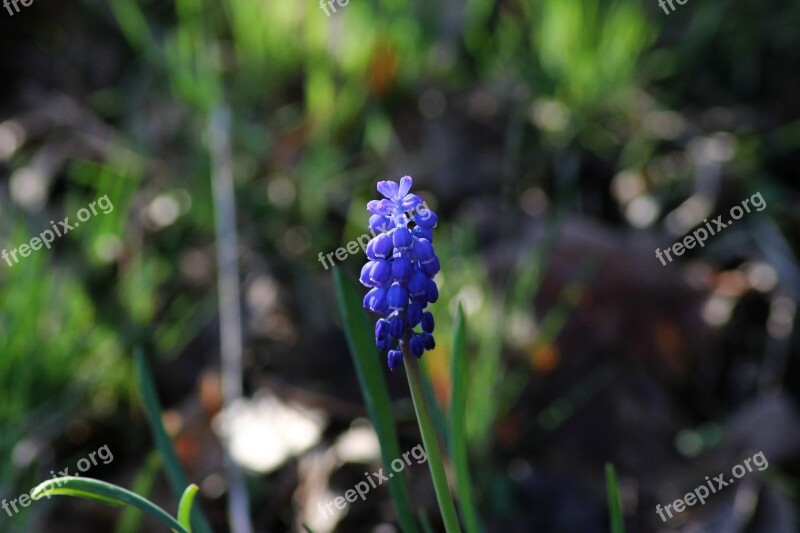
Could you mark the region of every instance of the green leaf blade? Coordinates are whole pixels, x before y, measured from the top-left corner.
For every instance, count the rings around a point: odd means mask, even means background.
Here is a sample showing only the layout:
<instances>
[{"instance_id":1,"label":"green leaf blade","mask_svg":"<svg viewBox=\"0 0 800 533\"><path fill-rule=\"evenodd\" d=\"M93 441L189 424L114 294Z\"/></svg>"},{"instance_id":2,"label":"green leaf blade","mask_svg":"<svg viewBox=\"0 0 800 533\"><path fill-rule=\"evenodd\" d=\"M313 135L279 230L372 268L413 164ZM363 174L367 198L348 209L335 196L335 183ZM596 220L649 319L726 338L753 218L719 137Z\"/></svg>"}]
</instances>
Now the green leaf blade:
<instances>
[{"instance_id":1,"label":"green leaf blade","mask_svg":"<svg viewBox=\"0 0 800 533\"><path fill-rule=\"evenodd\" d=\"M366 406L380 442L383 462L391 472L391 460L401 456L390 405L388 390L371 333L373 327L362 305L362 299L353 285L339 267L333 267L333 275L339 313ZM412 512L406 483L403 476L399 475L393 477L389 482L389 489L396 508L401 528L405 533L416 533L418 529Z\"/></svg>"},{"instance_id":2,"label":"green leaf blade","mask_svg":"<svg viewBox=\"0 0 800 533\"><path fill-rule=\"evenodd\" d=\"M180 501L178 517L179 523L191 533L192 530L191 525L191 519L192 507L199 488L196 484L191 484L186 489Z\"/></svg>"},{"instance_id":3,"label":"green leaf blade","mask_svg":"<svg viewBox=\"0 0 800 533\"><path fill-rule=\"evenodd\" d=\"M137 380L148 423L151 430L156 447L159 451L163 460L164 470L170 485L177 498L181 495L189 483L178 458L171 440L162 424L161 417L162 410L158 398L154 381L148 364L141 349L136 349L135 354L135 367ZM212 529L201 509L193 515L192 522L193 529L200 533L212 533Z\"/></svg>"},{"instance_id":4,"label":"green leaf blade","mask_svg":"<svg viewBox=\"0 0 800 533\"><path fill-rule=\"evenodd\" d=\"M466 404L468 380L467 352L466 341L466 320L461 306L459 305L454 326L453 349L451 360L451 369L452 385L450 415L450 450L455 470L456 480L456 489L465 528L468 533L480 533L482 529L478 519L472 491L472 482L469 467L468 443L466 425Z\"/></svg>"},{"instance_id":5,"label":"green leaf blade","mask_svg":"<svg viewBox=\"0 0 800 533\"><path fill-rule=\"evenodd\" d=\"M622 511L621 499L619 494L618 481L616 471L612 463L606 463L605 469L608 504L609 509L611 533L625 533Z\"/></svg>"},{"instance_id":6,"label":"green leaf blade","mask_svg":"<svg viewBox=\"0 0 800 533\"><path fill-rule=\"evenodd\" d=\"M67 496L88 499L113 506L129 505L137 508L167 524L173 529L182 533L191 533L165 511L151 502L128 490L106 482L90 478L64 477L46 481L37 486L32 492L31 496L35 500L57 496Z\"/></svg>"}]
</instances>

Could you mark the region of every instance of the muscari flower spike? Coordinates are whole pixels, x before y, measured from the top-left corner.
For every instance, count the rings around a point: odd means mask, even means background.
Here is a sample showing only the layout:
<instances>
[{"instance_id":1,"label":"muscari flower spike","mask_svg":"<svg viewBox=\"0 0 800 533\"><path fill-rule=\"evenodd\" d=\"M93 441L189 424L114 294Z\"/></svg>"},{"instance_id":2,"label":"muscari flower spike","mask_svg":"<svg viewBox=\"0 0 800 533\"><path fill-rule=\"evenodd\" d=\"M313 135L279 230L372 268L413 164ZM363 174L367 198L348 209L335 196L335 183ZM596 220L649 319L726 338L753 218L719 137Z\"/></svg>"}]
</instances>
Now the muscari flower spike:
<instances>
[{"instance_id":1,"label":"muscari flower spike","mask_svg":"<svg viewBox=\"0 0 800 533\"><path fill-rule=\"evenodd\" d=\"M438 299L438 287L433 279L440 268L439 260L434 251L432 230L437 224L438 216L425 207L420 197L410 193L413 179L406 175L398 182L382 181L377 184L377 189L385 198L368 202L367 209L370 213L369 228L383 231L372 239L366 247L368 261L361 270L360 282L370 288L363 301L365 308L382 316L377 322L375 331L376 345L382 351L387 351L388 366L392 371L402 364L402 346L407 342L410 353L419 358L425 351L435 348L433 333L434 323L432 312L423 310ZM422 331L414 331L419 326Z\"/></svg>"}]
</instances>

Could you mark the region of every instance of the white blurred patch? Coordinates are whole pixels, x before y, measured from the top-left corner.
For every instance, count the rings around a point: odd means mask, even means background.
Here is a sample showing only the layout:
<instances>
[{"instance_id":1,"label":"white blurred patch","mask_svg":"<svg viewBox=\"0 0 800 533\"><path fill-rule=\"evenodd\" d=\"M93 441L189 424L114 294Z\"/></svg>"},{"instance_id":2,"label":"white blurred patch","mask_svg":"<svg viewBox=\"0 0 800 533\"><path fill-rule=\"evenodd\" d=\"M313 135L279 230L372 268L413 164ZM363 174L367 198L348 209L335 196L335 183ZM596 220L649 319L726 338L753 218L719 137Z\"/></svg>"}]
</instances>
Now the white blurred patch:
<instances>
[{"instance_id":1,"label":"white blurred patch","mask_svg":"<svg viewBox=\"0 0 800 533\"><path fill-rule=\"evenodd\" d=\"M668 140L676 139L682 134L685 129L685 121L678 113L671 111L655 111L646 114L644 118L644 126L649 133L656 138Z\"/></svg>"},{"instance_id":2,"label":"white blurred patch","mask_svg":"<svg viewBox=\"0 0 800 533\"><path fill-rule=\"evenodd\" d=\"M11 461L15 467L22 469L27 468L38 459L39 459L45 448L44 443L31 439L25 439L21 441L13 448L11 456Z\"/></svg>"},{"instance_id":3,"label":"white blurred patch","mask_svg":"<svg viewBox=\"0 0 800 533\"><path fill-rule=\"evenodd\" d=\"M711 213L712 206L710 200L704 195L698 194L694 194L685 201L668 215L665 220L668 230L675 235L682 235L688 232L692 228L696 226L704 219L708 217Z\"/></svg>"},{"instance_id":4,"label":"white blurred patch","mask_svg":"<svg viewBox=\"0 0 800 533\"><path fill-rule=\"evenodd\" d=\"M645 192L646 188L645 182L641 173L631 170L623 170L614 177L611 184L612 193L620 204L626 204Z\"/></svg>"},{"instance_id":5,"label":"white blurred patch","mask_svg":"<svg viewBox=\"0 0 800 533\"><path fill-rule=\"evenodd\" d=\"M206 253L200 249L189 249L182 254L179 263L181 271L187 278L198 284L210 282L214 271L214 265L210 253Z\"/></svg>"},{"instance_id":6,"label":"white blurred patch","mask_svg":"<svg viewBox=\"0 0 800 533\"><path fill-rule=\"evenodd\" d=\"M525 313L520 311L511 311L508 316L506 322L506 337L510 344L518 349L522 349L532 344L535 339L538 329L536 323L529 313Z\"/></svg>"},{"instance_id":7,"label":"white blurred patch","mask_svg":"<svg viewBox=\"0 0 800 533\"><path fill-rule=\"evenodd\" d=\"M332 447L322 452L318 449L303 455L298 462L298 469L300 481L295 499L300 505L299 519L317 533L329 533L335 530L338 523L346 516L350 509L349 505L343 510L336 510L331 517L322 507L343 494L339 490L334 491L329 484L332 474L344 463L364 463L373 464L380 463L380 445L373 427L367 419L357 419L352 424L349 430L342 434Z\"/></svg>"},{"instance_id":8,"label":"white blurred patch","mask_svg":"<svg viewBox=\"0 0 800 533\"><path fill-rule=\"evenodd\" d=\"M267 195L270 201L275 204L282 207L287 207L294 201L296 194L294 183L289 178L283 177L279 177L270 181L267 186Z\"/></svg>"},{"instance_id":9,"label":"white blurred patch","mask_svg":"<svg viewBox=\"0 0 800 533\"><path fill-rule=\"evenodd\" d=\"M723 132L707 137L698 137L689 142L688 147L688 152L697 163L702 164L717 164L727 162L733 159L736 153L737 145L735 137L728 133Z\"/></svg>"},{"instance_id":10,"label":"white blurred patch","mask_svg":"<svg viewBox=\"0 0 800 533\"><path fill-rule=\"evenodd\" d=\"M23 144L25 140L26 134L25 130L21 124L13 120L8 120L0 124L0 161L9 160Z\"/></svg>"},{"instance_id":11,"label":"white blurred patch","mask_svg":"<svg viewBox=\"0 0 800 533\"><path fill-rule=\"evenodd\" d=\"M299 520L310 527L312 531L319 533L329 533L334 531L339 521L345 517L349 510L349 506L342 511L338 511L331 516L324 509L320 513L320 507L342 495L332 491L328 484L331 476L338 466L338 461L334 452L330 449L323 453L317 450L312 451L299 458L298 465L298 470L300 482L295 498L299 505Z\"/></svg>"},{"instance_id":12,"label":"white blurred patch","mask_svg":"<svg viewBox=\"0 0 800 533\"><path fill-rule=\"evenodd\" d=\"M531 122L543 130L553 132L562 132L568 127L570 120L569 111L566 106L557 101L543 98L539 98L531 105L529 118Z\"/></svg>"},{"instance_id":13,"label":"white blurred patch","mask_svg":"<svg viewBox=\"0 0 800 533\"><path fill-rule=\"evenodd\" d=\"M279 286L275 279L266 275L260 275L248 287L246 295L246 303L251 312L256 313L264 313L272 309L278 304Z\"/></svg>"},{"instance_id":14,"label":"white blurred patch","mask_svg":"<svg viewBox=\"0 0 800 533\"><path fill-rule=\"evenodd\" d=\"M625 209L625 215L630 224L639 228L644 228L650 226L658 217L660 213L660 208L657 202L649 195L641 195L630 202Z\"/></svg>"},{"instance_id":15,"label":"white blurred patch","mask_svg":"<svg viewBox=\"0 0 800 533\"><path fill-rule=\"evenodd\" d=\"M536 216L542 214L546 209L548 205L548 200L546 194L540 188L532 187L525 190L520 197L520 206L525 213L531 216Z\"/></svg>"},{"instance_id":16,"label":"white blurred patch","mask_svg":"<svg viewBox=\"0 0 800 533\"><path fill-rule=\"evenodd\" d=\"M160 194L151 201L147 209L147 213L149 218L157 227L162 228L174 224L181 212L180 202L172 194Z\"/></svg>"},{"instance_id":17,"label":"white blurred patch","mask_svg":"<svg viewBox=\"0 0 800 533\"><path fill-rule=\"evenodd\" d=\"M784 296L779 296L774 299L770 308L770 312L767 327L769 333L773 338L782 340L788 338L791 334L794 328L794 321L796 313L796 303L788 297Z\"/></svg>"},{"instance_id":18,"label":"white blurred patch","mask_svg":"<svg viewBox=\"0 0 800 533\"><path fill-rule=\"evenodd\" d=\"M216 417L213 423L215 431L227 440L232 458L242 467L254 472L265 473L273 471L282 465L286 460L307 450L318 442L327 421L325 415L320 411L309 409L294 403L287 403L273 395L266 395L247 400L240 400Z\"/></svg>"},{"instance_id":19,"label":"white blurred patch","mask_svg":"<svg viewBox=\"0 0 800 533\"><path fill-rule=\"evenodd\" d=\"M458 305L461 304L466 315L469 316L477 312L483 304L483 295L479 288L469 285L462 288L453 298L450 306L451 312L455 313L458 308Z\"/></svg>"},{"instance_id":20,"label":"white blurred patch","mask_svg":"<svg viewBox=\"0 0 800 533\"><path fill-rule=\"evenodd\" d=\"M200 485L200 489L204 496L211 499L216 499L223 496L227 489L227 482L223 475L219 473L212 473L203 480Z\"/></svg>"},{"instance_id":21,"label":"white blurred patch","mask_svg":"<svg viewBox=\"0 0 800 533\"><path fill-rule=\"evenodd\" d=\"M29 211L39 211L45 204L47 193L47 179L44 173L32 167L23 167L14 172L10 179L10 191L12 199L20 206Z\"/></svg>"},{"instance_id":22,"label":"white blurred patch","mask_svg":"<svg viewBox=\"0 0 800 533\"><path fill-rule=\"evenodd\" d=\"M123 250L123 244L121 240L118 236L111 234L104 234L97 237L94 244L95 252L102 261L109 263L117 259Z\"/></svg>"},{"instance_id":23,"label":"white blurred patch","mask_svg":"<svg viewBox=\"0 0 800 533\"><path fill-rule=\"evenodd\" d=\"M380 461L380 446L378 438L372 426L366 420L357 420L353 422L353 427L339 437L333 447L337 455L342 462L361 463L368 463Z\"/></svg>"},{"instance_id":24,"label":"white blurred patch","mask_svg":"<svg viewBox=\"0 0 800 533\"><path fill-rule=\"evenodd\" d=\"M706 323L713 327L719 327L727 323L730 319L735 303L735 299L725 296L715 294L708 299L702 311L702 315Z\"/></svg>"},{"instance_id":25,"label":"white blurred patch","mask_svg":"<svg viewBox=\"0 0 800 533\"><path fill-rule=\"evenodd\" d=\"M778 276L776 271L770 264L759 262L754 263L750 263L745 266L745 271L748 281L752 287L761 292L766 293L774 289L778 281Z\"/></svg>"}]
</instances>

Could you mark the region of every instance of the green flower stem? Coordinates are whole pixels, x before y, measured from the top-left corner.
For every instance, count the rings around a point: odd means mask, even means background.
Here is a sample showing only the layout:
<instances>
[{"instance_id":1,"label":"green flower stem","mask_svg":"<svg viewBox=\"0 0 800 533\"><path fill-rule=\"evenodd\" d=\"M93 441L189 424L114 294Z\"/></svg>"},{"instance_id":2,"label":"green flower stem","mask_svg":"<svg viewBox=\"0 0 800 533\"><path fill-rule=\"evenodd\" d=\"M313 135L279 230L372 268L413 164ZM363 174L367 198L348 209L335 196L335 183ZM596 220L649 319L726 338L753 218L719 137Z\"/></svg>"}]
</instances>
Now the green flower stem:
<instances>
[{"instance_id":1,"label":"green flower stem","mask_svg":"<svg viewBox=\"0 0 800 533\"><path fill-rule=\"evenodd\" d=\"M408 337L402 344L404 362L424 446L428 456L428 463L431 473L437 499L447 533L455 533L461 531L445 471L439 444L425 396L420 369L418 361L410 352L408 346Z\"/></svg>"}]
</instances>

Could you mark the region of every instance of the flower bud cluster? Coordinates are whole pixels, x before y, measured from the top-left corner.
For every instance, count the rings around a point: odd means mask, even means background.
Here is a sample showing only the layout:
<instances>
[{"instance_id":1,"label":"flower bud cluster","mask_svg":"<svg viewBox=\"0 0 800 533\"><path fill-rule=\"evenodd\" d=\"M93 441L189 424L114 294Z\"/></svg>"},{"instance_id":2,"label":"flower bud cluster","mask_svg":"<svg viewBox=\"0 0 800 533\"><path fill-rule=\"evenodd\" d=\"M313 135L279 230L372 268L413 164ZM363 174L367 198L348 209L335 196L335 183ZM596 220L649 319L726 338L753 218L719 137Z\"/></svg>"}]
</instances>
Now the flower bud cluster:
<instances>
[{"instance_id":1,"label":"flower bud cluster","mask_svg":"<svg viewBox=\"0 0 800 533\"><path fill-rule=\"evenodd\" d=\"M380 315L375 327L376 346L381 350L388 352L388 366L393 370L402 365L402 343L408 343L409 352L420 358L424 351L434 348L434 318L431 312L425 310L428 304L438 300L438 287L433 279L440 269L439 260L434 251L432 229L437 225L438 216L428 209L418 210L416 216L410 217L405 213L416 209L423 203L420 197L410 193L412 178L406 175L398 183L391 181L380 181L376 188L386 198L368 202L367 209L371 214L369 221L370 228L389 228L369 241L366 250L368 261L361 270L360 282L371 289L364 298L364 307Z\"/></svg>"}]
</instances>

